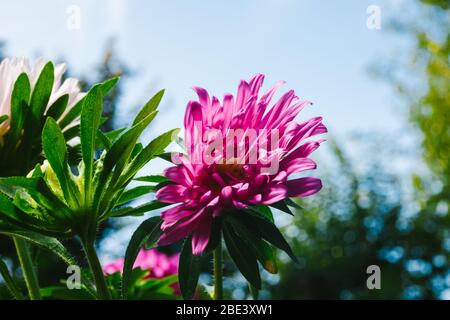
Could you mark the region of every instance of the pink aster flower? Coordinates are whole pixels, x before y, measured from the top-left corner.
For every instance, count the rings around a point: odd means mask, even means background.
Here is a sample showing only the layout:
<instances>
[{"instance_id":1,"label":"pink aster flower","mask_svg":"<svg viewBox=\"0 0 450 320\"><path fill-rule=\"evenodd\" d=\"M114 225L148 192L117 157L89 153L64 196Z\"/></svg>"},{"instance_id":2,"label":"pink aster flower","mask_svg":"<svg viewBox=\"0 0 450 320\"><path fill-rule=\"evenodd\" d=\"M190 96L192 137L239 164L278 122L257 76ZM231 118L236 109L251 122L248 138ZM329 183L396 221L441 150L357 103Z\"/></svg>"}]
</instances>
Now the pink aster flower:
<instances>
[{"instance_id":1,"label":"pink aster flower","mask_svg":"<svg viewBox=\"0 0 450 320\"><path fill-rule=\"evenodd\" d=\"M9 59L7 58L0 62L0 116L5 115L11 116L11 97L15 82L21 73L26 73L30 81L31 89L32 91L43 68L48 61L44 59L38 59L33 65L27 58L15 58ZM80 89L78 80L73 78L68 78L63 81L63 75L66 70L66 64L59 64L55 66L55 74L53 88L48 104L49 107L59 98L67 93L69 98L66 113L72 106L84 96ZM8 120L0 124L0 138L6 134L9 128L9 118Z\"/></svg>"},{"instance_id":2,"label":"pink aster flower","mask_svg":"<svg viewBox=\"0 0 450 320\"><path fill-rule=\"evenodd\" d=\"M310 102L298 99L293 90L287 92L276 102L271 105L272 98L283 82L279 82L259 97L259 92L265 76L257 74L248 81L241 81L236 97L226 93L221 103L215 96L211 98L205 89L194 87L199 99L188 103L185 115L185 141L188 156L174 155L171 160L179 165L166 169L165 176L175 183L161 188L156 195L159 201L178 205L162 212L162 229L166 231L159 240L159 245L169 245L191 235L193 254L200 255L208 245L213 219L233 209L242 209L254 205L270 205L290 197L306 197L319 191L322 187L320 179L309 177L289 179L290 175L316 168L316 163L307 157L318 148L322 140L304 142L310 137L327 132L320 116L301 123L294 120L298 114Z\"/></svg>"},{"instance_id":3,"label":"pink aster flower","mask_svg":"<svg viewBox=\"0 0 450 320\"><path fill-rule=\"evenodd\" d=\"M156 278L158 279L173 275L178 273L178 268L179 254L175 254L171 256L162 253L155 249L145 250L143 249L139 252L133 267L134 268L140 268L144 270L148 270L149 274L145 278ZM120 258L104 266L103 270L105 274L111 274L117 272L122 272L124 265L124 259Z\"/></svg>"}]
</instances>

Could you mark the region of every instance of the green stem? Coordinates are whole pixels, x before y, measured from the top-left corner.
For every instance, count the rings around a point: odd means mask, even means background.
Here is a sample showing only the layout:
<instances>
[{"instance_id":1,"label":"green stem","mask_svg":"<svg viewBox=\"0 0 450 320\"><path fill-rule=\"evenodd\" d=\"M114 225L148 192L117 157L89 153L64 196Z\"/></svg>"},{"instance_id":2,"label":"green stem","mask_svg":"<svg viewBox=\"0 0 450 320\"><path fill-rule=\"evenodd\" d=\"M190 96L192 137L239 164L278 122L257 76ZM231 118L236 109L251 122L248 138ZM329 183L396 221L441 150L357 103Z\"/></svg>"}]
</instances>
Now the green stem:
<instances>
[{"instance_id":1,"label":"green stem","mask_svg":"<svg viewBox=\"0 0 450 320\"><path fill-rule=\"evenodd\" d=\"M93 243L85 241L81 241L91 270L93 274L98 296L100 299L109 300L111 299L111 295L108 289L106 281L104 276L103 271L96 252Z\"/></svg>"},{"instance_id":2,"label":"green stem","mask_svg":"<svg viewBox=\"0 0 450 320\"><path fill-rule=\"evenodd\" d=\"M25 240L17 238L18 237L13 237L14 242L19 260L21 266L24 279L28 290L29 296L31 300L40 300L41 298L36 271L33 264L28 246Z\"/></svg>"},{"instance_id":3,"label":"green stem","mask_svg":"<svg viewBox=\"0 0 450 320\"><path fill-rule=\"evenodd\" d=\"M214 300L222 300L223 298L223 276L222 267L223 269L222 260L222 242L220 239L219 243L213 252L214 278Z\"/></svg>"},{"instance_id":4,"label":"green stem","mask_svg":"<svg viewBox=\"0 0 450 320\"><path fill-rule=\"evenodd\" d=\"M19 288L11 276L10 277L9 271L6 265L2 259L0 259L0 273L2 276L7 287L16 300L23 300L25 299L21 292Z\"/></svg>"}]
</instances>

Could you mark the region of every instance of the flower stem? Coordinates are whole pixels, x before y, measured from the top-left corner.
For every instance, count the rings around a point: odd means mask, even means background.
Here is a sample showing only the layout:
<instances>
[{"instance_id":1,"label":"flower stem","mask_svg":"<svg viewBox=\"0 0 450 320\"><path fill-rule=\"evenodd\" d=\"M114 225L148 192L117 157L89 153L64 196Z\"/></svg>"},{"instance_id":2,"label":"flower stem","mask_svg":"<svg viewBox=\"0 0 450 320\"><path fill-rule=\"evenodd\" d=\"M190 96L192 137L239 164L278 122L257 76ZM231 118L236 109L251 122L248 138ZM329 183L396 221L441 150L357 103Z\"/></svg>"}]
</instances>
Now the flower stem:
<instances>
[{"instance_id":1,"label":"flower stem","mask_svg":"<svg viewBox=\"0 0 450 320\"><path fill-rule=\"evenodd\" d=\"M213 252L214 270L214 300L222 300L223 298L223 276L222 267L223 269L222 260L222 242L220 239L219 243Z\"/></svg>"},{"instance_id":2,"label":"flower stem","mask_svg":"<svg viewBox=\"0 0 450 320\"><path fill-rule=\"evenodd\" d=\"M98 296L101 299L110 300L111 298L110 292L109 292L105 278L103 274L103 271L96 252L93 243L88 242L86 241L82 241L83 248L86 254L87 259L91 270L93 274Z\"/></svg>"},{"instance_id":3,"label":"flower stem","mask_svg":"<svg viewBox=\"0 0 450 320\"><path fill-rule=\"evenodd\" d=\"M2 259L0 259L0 273L2 276L7 287L16 300L24 300L24 298L17 285L9 273L8 269L6 265Z\"/></svg>"},{"instance_id":4,"label":"flower stem","mask_svg":"<svg viewBox=\"0 0 450 320\"><path fill-rule=\"evenodd\" d=\"M18 237L13 237L14 242L19 260L22 270L22 271L28 291L30 299L33 300L40 300L41 298L40 291L38 283L37 275L33 264L28 246L25 240L17 238Z\"/></svg>"}]
</instances>

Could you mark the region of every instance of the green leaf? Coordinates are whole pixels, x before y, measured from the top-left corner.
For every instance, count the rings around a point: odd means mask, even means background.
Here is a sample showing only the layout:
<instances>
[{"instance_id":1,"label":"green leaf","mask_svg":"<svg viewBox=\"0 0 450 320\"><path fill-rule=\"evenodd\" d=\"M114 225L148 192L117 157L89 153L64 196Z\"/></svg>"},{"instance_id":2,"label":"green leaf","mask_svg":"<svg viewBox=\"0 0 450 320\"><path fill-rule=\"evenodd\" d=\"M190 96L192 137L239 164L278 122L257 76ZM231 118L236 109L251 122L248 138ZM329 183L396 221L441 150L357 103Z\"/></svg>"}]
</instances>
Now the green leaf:
<instances>
[{"instance_id":1,"label":"green leaf","mask_svg":"<svg viewBox=\"0 0 450 320\"><path fill-rule=\"evenodd\" d=\"M261 237L276 247L286 252L291 258L294 262L298 263L298 260L292 251L289 245L279 230L273 222L267 218L250 210L244 210L243 213L247 213L247 215L243 214L241 217L246 220L247 226L253 228L258 232Z\"/></svg>"},{"instance_id":2,"label":"green leaf","mask_svg":"<svg viewBox=\"0 0 450 320\"><path fill-rule=\"evenodd\" d=\"M80 132L80 136L82 152L82 157L85 167L84 175L85 185L85 203L90 205L92 194L91 195L92 180L93 166L95 147L97 132L100 125L103 103L103 98L101 90L98 86L94 86L89 92L85 98L81 115Z\"/></svg>"},{"instance_id":3,"label":"green leaf","mask_svg":"<svg viewBox=\"0 0 450 320\"><path fill-rule=\"evenodd\" d=\"M156 110L164 94L165 89L161 90L157 93L148 101L135 118L133 122L133 126L135 125L144 119L150 114Z\"/></svg>"},{"instance_id":4,"label":"green leaf","mask_svg":"<svg viewBox=\"0 0 450 320\"><path fill-rule=\"evenodd\" d=\"M82 287L81 289L75 289L71 290L66 287L58 286L53 286L51 287L41 288L40 291L43 298L55 299L68 300L94 300L95 296L90 293Z\"/></svg>"},{"instance_id":5,"label":"green leaf","mask_svg":"<svg viewBox=\"0 0 450 320\"><path fill-rule=\"evenodd\" d=\"M67 129L63 132L64 138L67 142L80 135L80 125L76 125Z\"/></svg>"},{"instance_id":6,"label":"green leaf","mask_svg":"<svg viewBox=\"0 0 450 320\"><path fill-rule=\"evenodd\" d=\"M15 144L21 133L28 113L28 104L30 99L31 91L31 86L28 77L26 73L22 73L17 79L15 83L11 98L11 119L10 128L12 143Z\"/></svg>"},{"instance_id":7,"label":"green leaf","mask_svg":"<svg viewBox=\"0 0 450 320\"><path fill-rule=\"evenodd\" d=\"M210 238L208 244L205 251L211 253L220 244L222 240L222 228L223 218L221 217L217 217L212 220L212 222L210 236Z\"/></svg>"},{"instance_id":8,"label":"green leaf","mask_svg":"<svg viewBox=\"0 0 450 320\"><path fill-rule=\"evenodd\" d=\"M165 290L168 289L172 291L174 289L168 287L170 287L178 282L178 275L174 274L160 279L146 279L146 281L139 287L142 289L150 291L160 291L161 289Z\"/></svg>"},{"instance_id":9,"label":"green leaf","mask_svg":"<svg viewBox=\"0 0 450 320\"><path fill-rule=\"evenodd\" d=\"M260 215L261 215L269 220L273 223L274 221L273 215L270 208L268 206L264 205L256 205L254 206L249 206L249 208L248 209Z\"/></svg>"},{"instance_id":10,"label":"green leaf","mask_svg":"<svg viewBox=\"0 0 450 320\"><path fill-rule=\"evenodd\" d=\"M178 275L181 292L184 299L189 300L194 296L196 289L200 272L200 266L201 258L192 254L192 250L191 237L188 237L184 243L179 260Z\"/></svg>"},{"instance_id":11,"label":"green leaf","mask_svg":"<svg viewBox=\"0 0 450 320\"><path fill-rule=\"evenodd\" d=\"M16 208L12 201L8 198L0 191L0 214L1 220L5 221L15 226L53 236L62 236L58 231L53 229L47 224L41 220L27 214ZM2 224L0 230L1 232L5 231L5 224Z\"/></svg>"},{"instance_id":12,"label":"green leaf","mask_svg":"<svg viewBox=\"0 0 450 320\"><path fill-rule=\"evenodd\" d=\"M119 137L122 132L126 130L126 128L121 128L119 129L118 129L103 133L108 137L108 139L112 142L113 142Z\"/></svg>"},{"instance_id":13,"label":"green leaf","mask_svg":"<svg viewBox=\"0 0 450 320\"><path fill-rule=\"evenodd\" d=\"M150 193L154 191L154 186L139 186L128 190L123 193L119 199L116 204L116 206L119 206L132 201L136 199L137 198Z\"/></svg>"},{"instance_id":14,"label":"green leaf","mask_svg":"<svg viewBox=\"0 0 450 320\"><path fill-rule=\"evenodd\" d=\"M135 158L129 166L119 183L119 185L123 185L128 183L142 167L146 164L152 159L163 152L166 147L171 143L178 133L180 129L173 129L161 135L149 143Z\"/></svg>"},{"instance_id":15,"label":"green leaf","mask_svg":"<svg viewBox=\"0 0 450 320\"><path fill-rule=\"evenodd\" d=\"M116 85L120 78L121 77L114 77L112 78L107 80L97 85L100 87L103 96L106 96Z\"/></svg>"},{"instance_id":16,"label":"green leaf","mask_svg":"<svg viewBox=\"0 0 450 320\"><path fill-rule=\"evenodd\" d=\"M230 224L224 224L223 233L225 242L229 253L231 257L235 263L237 267L242 274L252 286L259 290L261 289L261 280L258 266L256 257L248 246L248 244L239 237L235 232Z\"/></svg>"},{"instance_id":17,"label":"green leaf","mask_svg":"<svg viewBox=\"0 0 450 320\"><path fill-rule=\"evenodd\" d=\"M56 239L52 237L46 236L35 232L16 229L5 230L4 228L0 229L0 233L9 236L18 237L47 250L53 253L68 265L78 265L78 263L75 259L70 253L64 246L63 244Z\"/></svg>"},{"instance_id":18,"label":"green leaf","mask_svg":"<svg viewBox=\"0 0 450 320\"><path fill-rule=\"evenodd\" d=\"M156 200L155 200L148 203L141 205L137 207L126 207L111 211L109 215L108 216L103 218L104 219L111 216L114 217L137 216L142 215L147 212L148 212L165 207L171 205L167 203L163 203Z\"/></svg>"},{"instance_id":19,"label":"green leaf","mask_svg":"<svg viewBox=\"0 0 450 320\"><path fill-rule=\"evenodd\" d=\"M70 177L67 159L68 156L66 144L63 133L57 123L53 118L49 117L45 124L42 135L42 146L47 159L55 173L57 177L63 192L65 198L68 203L74 205L77 201L76 187Z\"/></svg>"},{"instance_id":20,"label":"green leaf","mask_svg":"<svg viewBox=\"0 0 450 320\"><path fill-rule=\"evenodd\" d=\"M134 180L143 182L158 183L165 182L169 180L164 176L160 175L151 175L149 176L142 176L134 179Z\"/></svg>"},{"instance_id":21,"label":"green leaf","mask_svg":"<svg viewBox=\"0 0 450 320\"><path fill-rule=\"evenodd\" d=\"M247 226L238 219L238 215L226 215L227 223L231 223L235 233L247 243L249 248L251 249L258 260L265 269L272 274L276 274L278 270L276 262L275 256L271 247L254 232L253 229L248 228Z\"/></svg>"},{"instance_id":22,"label":"green leaf","mask_svg":"<svg viewBox=\"0 0 450 320\"><path fill-rule=\"evenodd\" d=\"M284 200L282 200L280 201L269 205L272 207L284 212L288 214L293 215L292 211L289 208Z\"/></svg>"},{"instance_id":23,"label":"green leaf","mask_svg":"<svg viewBox=\"0 0 450 320\"><path fill-rule=\"evenodd\" d=\"M46 113L46 116L51 117L55 119L59 119L61 117L65 110L68 104L69 99L69 95L65 94L57 99L48 109Z\"/></svg>"},{"instance_id":24,"label":"green leaf","mask_svg":"<svg viewBox=\"0 0 450 320\"><path fill-rule=\"evenodd\" d=\"M3 280L5 283L7 287L11 292L15 299L19 300L23 300L25 299L20 290L11 276L7 267L7 266L1 258L0 260L0 274L3 278Z\"/></svg>"},{"instance_id":25,"label":"green leaf","mask_svg":"<svg viewBox=\"0 0 450 320\"><path fill-rule=\"evenodd\" d=\"M111 172L112 168L116 165L115 174L117 176L121 174L129 159L133 150L137 140L140 135L147 126L154 118L156 116L156 112L154 112L121 135L113 144L105 159L105 168L104 172Z\"/></svg>"},{"instance_id":26,"label":"green leaf","mask_svg":"<svg viewBox=\"0 0 450 320\"><path fill-rule=\"evenodd\" d=\"M162 233L161 228L162 221L160 217L151 217L143 222L136 230L133 234L126 250L124 263L122 283L122 295L125 300L128 294L130 275L131 277L131 271L139 251L145 243L153 242L154 244L158 240Z\"/></svg>"},{"instance_id":27,"label":"green leaf","mask_svg":"<svg viewBox=\"0 0 450 320\"><path fill-rule=\"evenodd\" d=\"M73 122L81 113L85 99L85 97L84 97L77 102L76 102L74 106L69 110L63 118L58 121L59 124L62 129L66 129L67 127L73 123Z\"/></svg>"},{"instance_id":28,"label":"green leaf","mask_svg":"<svg viewBox=\"0 0 450 320\"><path fill-rule=\"evenodd\" d=\"M78 101L67 113L59 122L60 127L63 129L67 128L81 113L82 111L84 102L86 97L84 97ZM120 78L116 77L102 83L94 85L94 87L99 87L103 96L107 95L111 89L115 86L119 79Z\"/></svg>"},{"instance_id":29,"label":"green leaf","mask_svg":"<svg viewBox=\"0 0 450 320\"><path fill-rule=\"evenodd\" d=\"M171 163L173 163L172 160L172 152L166 152L159 154L156 156L162 159Z\"/></svg>"},{"instance_id":30,"label":"green leaf","mask_svg":"<svg viewBox=\"0 0 450 320\"><path fill-rule=\"evenodd\" d=\"M44 67L41 72L34 88L31 98L31 103L30 103L33 120L37 123L41 123L41 119L45 111L50 98L53 86L54 80L54 67L52 62L48 62Z\"/></svg>"},{"instance_id":31,"label":"green leaf","mask_svg":"<svg viewBox=\"0 0 450 320\"><path fill-rule=\"evenodd\" d=\"M109 179L108 188L97 188L95 195L96 204L100 209L100 211L105 210L112 194L113 195L125 184L118 184L119 178L127 165L138 138L143 131L153 119L156 115L156 112L153 112L143 120L128 130L115 141L106 155L103 165L103 169L99 178L99 185L106 185ZM112 171L113 173L111 178Z\"/></svg>"},{"instance_id":32,"label":"green leaf","mask_svg":"<svg viewBox=\"0 0 450 320\"><path fill-rule=\"evenodd\" d=\"M100 130L98 130L97 133L97 138L96 142L95 149L105 148L106 150L110 150L112 143L108 137Z\"/></svg>"},{"instance_id":33,"label":"green leaf","mask_svg":"<svg viewBox=\"0 0 450 320\"><path fill-rule=\"evenodd\" d=\"M297 203L291 199L290 198L286 198L285 201L287 205L293 207L297 209L302 209L304 208Z\"/></svg>"},{"instance_id":34,"label":"green leaf","mask_svg":"<svg viewBox=\"0 0 450 320\"><path fill-rule=\"evenodd\" d=\"M8 119L8 115L4 115L0 116L0 124L1 124Z\"/></svg>"}]
</instances>

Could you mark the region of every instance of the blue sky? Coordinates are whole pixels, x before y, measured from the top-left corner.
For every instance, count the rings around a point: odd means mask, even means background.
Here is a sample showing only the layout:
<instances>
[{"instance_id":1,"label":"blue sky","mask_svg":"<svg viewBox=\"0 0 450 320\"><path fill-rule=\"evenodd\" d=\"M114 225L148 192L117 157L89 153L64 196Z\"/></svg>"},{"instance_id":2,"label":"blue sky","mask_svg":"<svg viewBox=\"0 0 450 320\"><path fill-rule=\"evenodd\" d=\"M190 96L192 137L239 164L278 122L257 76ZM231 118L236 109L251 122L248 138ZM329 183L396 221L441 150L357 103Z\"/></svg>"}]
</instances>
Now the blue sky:
<instances>
[{"instance_id":1,"label":"blue sky","mask_svg":"<svg viewBox=\"0 0 450 320\"><path fill-rule=\"evenodd\" d=\"M181 124L185 104L195 96L190 89L193 85L203 86L220 97L226 92L235 92L239 80L248 78L255 73L266 73L266 87L280 79L287 80L286 90L293 87L301 98L312 100L316 105L303 113L304 117L322 114L333 133L339 134L359 130L393 131L401 127L403 117L394 110L395 98L386 84L370 76L366 69L398 50L398 41L386 29L386 20L399 13L400 1L351 0L343 1L250 0L244 1L167 1L107 0L97 1L79 0L61 1L49 0L33 1L1 1L0 22L0 38L8 41L8 55L43 56L52 59L64 58L76 74L88 74L101 55L106 39L116 36L118 52L137 73L136 77L126 83L126 93L121 103L123 117L117 120L122 124L127 117L130 107L143 104L157 89L155 85L166 88L169 99L155 131ZM366 27L367 7L373 4L380 6L382 17L382 30L370 30ZM73 4L80 8L81 26L80 30L69 30L66 26L68 17L67 8Z\"/></svg>"}]
</instances>

